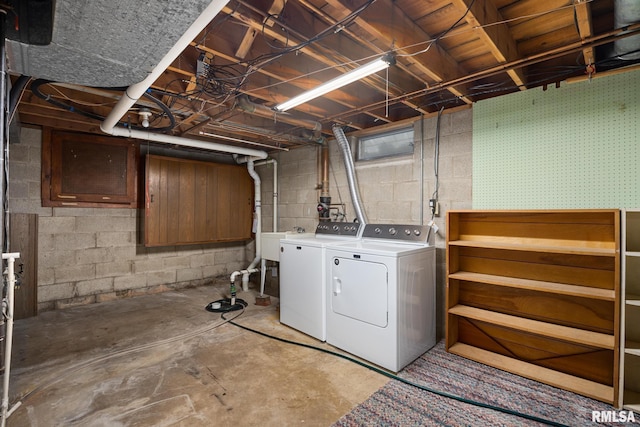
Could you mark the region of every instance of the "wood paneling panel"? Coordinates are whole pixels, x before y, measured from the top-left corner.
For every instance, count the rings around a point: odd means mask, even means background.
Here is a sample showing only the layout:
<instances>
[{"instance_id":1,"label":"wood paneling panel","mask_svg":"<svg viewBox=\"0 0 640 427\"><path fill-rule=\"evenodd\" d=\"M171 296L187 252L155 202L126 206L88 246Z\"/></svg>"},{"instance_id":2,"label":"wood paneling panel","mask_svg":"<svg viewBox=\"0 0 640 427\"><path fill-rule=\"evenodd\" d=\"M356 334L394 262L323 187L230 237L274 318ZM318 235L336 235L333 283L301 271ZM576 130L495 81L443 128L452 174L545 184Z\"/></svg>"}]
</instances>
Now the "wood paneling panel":
<instances>
[{"instance_id":1,"label":"wood paneling panel","mask_svg":"<svg viewBox=\"0 0 640 427\"><path fill-rule=\"evenodd\" d=\"M10 252L20 252L20 258L16 260L15 267L16 272L22 271L19 278L21 283L15 290L14 317L16 320L35 316L37 315L37 263L38 231L38 214L12 213L9 215L10 227Z\"/></svg>"},{"instance_id":2,"label":"wood paneling panel","mask_svg":"<svg viewBox=\"0 0 640 427\"><path fill-rule=\"evenodd\" d=\"M239 241L251 238L251 223L253 208L253 190L252 181L245 167L241 166L211 163L149 155L146 160L146 179L145 246L180 245L215 242Z\"/></svg>"}]
</instances>

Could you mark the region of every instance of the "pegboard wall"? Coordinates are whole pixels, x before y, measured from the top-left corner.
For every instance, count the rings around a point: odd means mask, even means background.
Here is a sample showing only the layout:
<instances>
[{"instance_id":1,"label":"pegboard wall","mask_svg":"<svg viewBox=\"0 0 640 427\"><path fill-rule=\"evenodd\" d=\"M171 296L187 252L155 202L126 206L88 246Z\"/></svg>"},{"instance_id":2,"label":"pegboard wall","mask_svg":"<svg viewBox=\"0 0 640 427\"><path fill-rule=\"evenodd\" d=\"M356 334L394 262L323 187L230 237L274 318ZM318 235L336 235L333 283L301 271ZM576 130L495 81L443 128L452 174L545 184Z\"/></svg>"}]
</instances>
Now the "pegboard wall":
<instances>
[{"instance_id":1,"label":"pegboard wall","mask_svg":"<svg viewBox=\"0 0 640 427\"><path fill-rule=\"evenodd\" d=\"M477 102L473 108L473 209L523 209L630 208L640 206L640 70L624 73L572 84L562 83L560 87L538 88Z\"/></svg>"}]
</instances>

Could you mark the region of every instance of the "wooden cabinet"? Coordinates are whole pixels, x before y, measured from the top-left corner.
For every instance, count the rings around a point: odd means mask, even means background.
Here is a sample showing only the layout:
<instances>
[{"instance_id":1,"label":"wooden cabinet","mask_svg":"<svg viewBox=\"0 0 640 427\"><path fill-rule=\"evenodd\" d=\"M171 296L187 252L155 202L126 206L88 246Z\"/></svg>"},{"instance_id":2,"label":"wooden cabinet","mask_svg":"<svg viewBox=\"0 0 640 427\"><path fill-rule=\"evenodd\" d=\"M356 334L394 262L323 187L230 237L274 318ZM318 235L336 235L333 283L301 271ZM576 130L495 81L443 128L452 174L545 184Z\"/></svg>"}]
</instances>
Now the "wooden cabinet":
<instances>
[{"instance_id":1,"label":"wooden cabinet","mask_svg":"<svg viewBox=\"0 0 640 427\"><path fill-rule=\"evenodd\" d=\"M622 210L622 281L621 292L622 296L621 313L622 322L620 366L621 370L620 379L620 393L619 406L634 411L640 411L640 210Z\"/></svg>"},{"instance_id":2,"label":"wooden cabinet","mask_svg":"<svg viewBox=\"0 0 640 427\"><path fill-rule=\"evenodd\" d=\"M58 131L44 128L42 148L41 189L42 205L49 207L83 207L134 208L139 207L137 190L138 180L139 147L137 142L113 137Z\"/></svg>"},{"instance_id":3,"label":"wooden cabinet","mask_svg":"<svg viewBox=\"0 0 640 427\"><path fill-rule=\"evenodd\" d=\"M447 293L446 346L448 351L513 373L613 404L617 402L619 364L620 215L618 210L536 210L530 211L448 211L447 216Z\"/></svg>"},{"instance_id":4,"label":"wooden cabinet","mask_svg":"<svg viewBox=\"0 0 640 427\"><path fill-rule=\"evenodd\" d=\"M253 215L253 183L245 167L241 166L213 163L149 155L146 160L145 217L145 246L179 245L247 240L251 238Z\"/></svg>"}]
</instances>

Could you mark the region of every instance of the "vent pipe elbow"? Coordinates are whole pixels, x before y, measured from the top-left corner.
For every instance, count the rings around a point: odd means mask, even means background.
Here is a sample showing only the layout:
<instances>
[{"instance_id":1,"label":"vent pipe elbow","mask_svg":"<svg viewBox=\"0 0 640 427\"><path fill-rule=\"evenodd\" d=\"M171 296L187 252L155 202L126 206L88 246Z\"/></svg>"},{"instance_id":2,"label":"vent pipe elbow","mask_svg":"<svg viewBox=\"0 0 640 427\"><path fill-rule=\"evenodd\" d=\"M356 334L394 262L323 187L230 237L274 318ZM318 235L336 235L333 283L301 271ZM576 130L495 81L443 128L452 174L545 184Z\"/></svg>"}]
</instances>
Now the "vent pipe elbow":
<instances>
[{"instance_id":1,"label":"vent pipe elbow","mask_svg":"<svg viewBox=\"0 0 640 427\"><path fill-rule=\"evenodd\" d=\"M367 224L367 219L363 208L362 207L361 199L351 151L349 143L342 129L338 125L334 125L332 129L342 153L346 171L349 188L356 215L358 222L364 226Z\"/></svg>"}]
</instances>

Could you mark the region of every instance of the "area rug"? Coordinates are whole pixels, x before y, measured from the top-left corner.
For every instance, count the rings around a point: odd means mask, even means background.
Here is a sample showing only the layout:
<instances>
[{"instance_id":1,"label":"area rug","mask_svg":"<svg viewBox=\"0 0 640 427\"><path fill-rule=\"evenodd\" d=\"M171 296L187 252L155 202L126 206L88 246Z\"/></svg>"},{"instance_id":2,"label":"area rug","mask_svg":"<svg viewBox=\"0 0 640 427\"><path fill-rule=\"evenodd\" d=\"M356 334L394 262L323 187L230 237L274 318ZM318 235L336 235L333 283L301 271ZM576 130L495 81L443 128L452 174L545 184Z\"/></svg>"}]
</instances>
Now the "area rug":
<instances>
[{"instance_id":1,"label":"area rug","mask_svg":"<svg viewBox=\"0 0 640 427\"><path fill-rule=\"evenodd\" d=\"M621 412L604 403L493 368L446 352L442 341L400 372L398 376L437 391L527 415L533 419L467 403L417 388L397 380L392 380L335 423L334 427L371 426L536 426L554 424L566 426L627 425L640 425L640 413ZM615 422L634 417L636 422L628 423Z\"/></svg>"}]
</instances>

